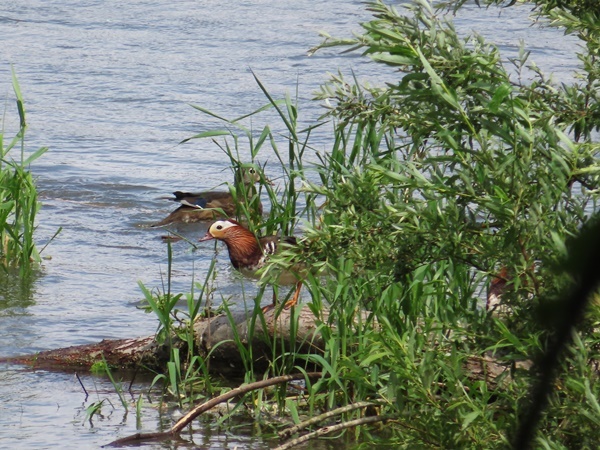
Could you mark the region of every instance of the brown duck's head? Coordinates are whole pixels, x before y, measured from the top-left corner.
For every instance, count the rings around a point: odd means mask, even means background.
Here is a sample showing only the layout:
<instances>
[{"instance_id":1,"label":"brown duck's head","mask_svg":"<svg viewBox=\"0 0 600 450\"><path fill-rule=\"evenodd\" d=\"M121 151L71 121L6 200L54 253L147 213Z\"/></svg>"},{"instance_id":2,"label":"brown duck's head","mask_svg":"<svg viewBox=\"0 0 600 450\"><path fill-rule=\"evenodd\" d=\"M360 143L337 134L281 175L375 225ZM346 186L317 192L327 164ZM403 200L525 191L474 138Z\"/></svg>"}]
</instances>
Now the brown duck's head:
<instances>
[{"instance_id":1,"label":"brown duck's head","mask_svg":"<svg viewBox=\"0 0 600 450\"><path fill-rule=\"evenodd\" d=\"M230 259L233 266L237 269L256 266L260 261L263 254L262 250L255 235L239 223L231 219L217 221L213 223L204 237L200 239L200 242L216 239L224 242L228 249Z\"/></svg>"},{"instance_id":2,"label":"brown duck's head","mask_svg":"<svg viewBox=\"0 0 600 450\"><path fill-rule=\"evenodd\" d=\"M220 220L213 223L209 228L205 236L198 241L202 242L214 239L225 241L233 241L249 239L256 243L256 239L253 234L238 222L231 219L226 220Z\"/></svg>"}]
</instances>

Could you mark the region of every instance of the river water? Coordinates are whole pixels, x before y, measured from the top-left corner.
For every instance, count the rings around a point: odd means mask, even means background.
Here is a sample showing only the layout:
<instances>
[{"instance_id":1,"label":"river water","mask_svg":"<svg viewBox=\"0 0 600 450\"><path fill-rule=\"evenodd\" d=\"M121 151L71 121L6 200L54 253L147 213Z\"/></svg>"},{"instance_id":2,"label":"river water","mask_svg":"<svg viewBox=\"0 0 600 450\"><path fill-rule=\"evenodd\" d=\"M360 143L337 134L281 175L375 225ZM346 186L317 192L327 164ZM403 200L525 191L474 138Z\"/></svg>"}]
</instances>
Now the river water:
<instances>
[{"instance_id":1,"label":"river water","mask_svg":"<svg viewBox=\"0 0 600 450\"><path fill-rule=\"evenodd\" d=\"M340 55L338 50L322 51L309 58L306 51L320 42L319 31L346 38L370 17L361 1L340 0L335 2L253 0L247 1L184 0L177 2L135 0L124 2L89 0L0 0L0 93L5 100L3 126L8 139L16 129L17 115L11 87L11 65L17 73L28 114L27 148L32 151L43 145L51 149L33 165L44 209L39 214L37 240L41 248L61 226L63 231L46 249L42 274L32 286L22 286L15 278L0 277L0 358L109 339L151 335L157 328L157 319L138 308L142 296L137 284L139 280L150 288L162 286L167 259L161 231L147 227L175 208L160 197L178 189L211 189L232 178L227 160L215 144L206 139L178 145L185 138L221 125L189 106L196 103L228 118L238 117L267 103L252 75L252 70L275 97L299 94L301 120L308 123L324 111L310 98L331 71L378 82L394 79L393 72L356 55ZM172 422L173 417L157 408L158 397L146 396L147 382L133 385L130 401L144 395L141 425L132 411L125 413L111 384L102 378L82 375L81 381L91 395L87 397L74 375L31 370L5 365L0 368L0 448L95 448L136 431L153 431ZM454 20L464 33L475 30L497 44L506 57L515 56L520 38L525 40L537 65L560 80L569 80L576 65L577 42L555 30L531 28L526 7L480 9L471 4ZM195 443L153 444L147 448L270 448L274 443L249 429L223 433L212 424L187 437ZM189 290L195 276L202 279L213 256L212 248L191 252L188 244L174 244L174 282L177 290ZM239 283L230 272L225 255L220 254L218 284L225 296L238 296ZM85 411L93 402L105 400L101 415L87 422ZM273 114L243 122L257 129L275 122ZM318 151L327 151L326 133L312 142ZM204 234L205 224L183 230L192 237ZM241 141L241 159L248 159L247 143ZM279 173L266 173L275 180ZM263 154L263 162L273 155Z\"/></svg>"}]
</instances>

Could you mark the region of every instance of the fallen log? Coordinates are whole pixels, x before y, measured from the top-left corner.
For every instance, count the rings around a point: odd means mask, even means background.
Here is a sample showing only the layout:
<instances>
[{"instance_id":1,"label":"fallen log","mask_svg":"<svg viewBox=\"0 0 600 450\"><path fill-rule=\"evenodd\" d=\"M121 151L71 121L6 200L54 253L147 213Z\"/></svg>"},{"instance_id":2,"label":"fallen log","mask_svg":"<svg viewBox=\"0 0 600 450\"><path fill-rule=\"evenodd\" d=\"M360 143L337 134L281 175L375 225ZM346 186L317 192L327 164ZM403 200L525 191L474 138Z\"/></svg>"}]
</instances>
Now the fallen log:
<instances>
[{"instance_id":1,"label":"fallen log","mask_svg":"<svg viewBox=\"0 0 600 450\"><path fill-rule=\"evenodd\" d=\"M239 346L252 347L253 363L257 370L266 367L273 357L287 350L296 354L319 353L323 351L325 344L319 332L319 324L308 306L279 310L272 308L262 315L249 312L238 312L228 316L224 314L196 319L194 326L195 339L193 353L202 358L212 373L230 377L243 376L246 370ZM181 353L188 350L186 341L181 340L175 332L169 345L157 342L154 336L129 339L106 340L96 343L40 352L34 355L0 358L0 363L11 363L31 366L36 369L85 372L90 370L94 364L103 360L113 369L130 372L163 372L170 359L170 347L179 348ZM496 385L498 381L508 382L514 369L530 370L531 361L512 362L499 360L491 354L470 356L465 362L465 369L470 379L483 380L491 386ZM322 321L327 322L328 313L324 311Z\"/></svg>"},{"instance_id":2,"label":"fallen log","mask_svg":"<svg viewBox=\"0 0 600 450\"><path fill-rule=\"evenodd\" d=\"M104 360L112 368L128 371L144 367L151 371L159 368L163 362L169 360L169 351L167 347L156 342L153 336L129 339L103 340L99 343L87 344L39 352L35 354L4 358L0 358L0 363L11 363L29 366L34 369L85 372L90 371L93 365Z\"/></svg>"},{"instance_id":3,"label":"fallen log","mask_svg":"<svg viewBox=\"0 0 600 450\"><path fill-rule=\"evenodd\" d=\"M261 317L250 312L239 312L228 316L224 314L196 319L194 325L195 343L194 354L203 358L212 372L232 375L245 373L245 369L241 355L239 345L252 346L255 365L267 364L273 353L273 345L278 346L279 350L292 350L299 353L318 352L324 347L314 316L308 307L292 308L279 311L273 308L265 312ZM36 369L70 371L89 371L95 363L105 360L110 368L125 371L163 371L170 358L170 348L174 347L187 352L187 342L182 340L174 333L169 344L157 342L154 336L114 340L103 340L97 343L45 351L32 355L0 358L0 363L12 363L30 366Z\"/></svg>"}]
</instances>

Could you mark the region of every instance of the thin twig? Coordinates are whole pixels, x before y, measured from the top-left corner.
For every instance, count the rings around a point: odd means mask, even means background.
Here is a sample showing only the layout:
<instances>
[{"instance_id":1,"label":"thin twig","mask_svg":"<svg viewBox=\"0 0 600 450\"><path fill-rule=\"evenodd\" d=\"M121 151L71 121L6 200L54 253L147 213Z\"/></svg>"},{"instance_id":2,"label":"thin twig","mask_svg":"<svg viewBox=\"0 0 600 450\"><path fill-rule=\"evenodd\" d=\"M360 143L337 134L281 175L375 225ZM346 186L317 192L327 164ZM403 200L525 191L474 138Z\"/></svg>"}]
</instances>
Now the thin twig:
<instances>
[{"instance_id":1,"label":"thin twig","mask_svg":"<svg viewBox=\"0 0 600 450\"><path fill-rule=\"evenodd\" d=\"M130 381L128 388L128 392L133 396L132 390L132 386L133 386L135 380L141 366L140 365L136 365L132 378Z\"/></svg>"},{"instance_id":2,"label":"thin twig","mask_svg":"<svg viewBox=\"0 0 600 450\"><path fill-rule=\"evenodd\" d=\"M147 440L155 440L169 438L176 436L193 420L198 416L219 404L246 393L271 386L297 380L301 380L307 378L321 378L322 372L310 372L281 376L259 381L235 388L228 392L199 405L190 411L168 430L164 432L146 433L139 433L116 440L103 447L115 447Z\"/></svg>"},{"instance_id":3,"label":"thin twig","mask_svg":"<svg viewBox=\"0 0 600 450\"><path fill-rule=\"evenodd\" d=\"M88 392L83 384L83 383L78 373L75 373L75 375L83 390L85 394L86 395L85 400L87 400L89 396Z\"/></svg>"},{"instance_id":4,"label":"thin twig","mask_svg":"<svg viewBox=\"0 0 600 450\"><path fill-rule=\"evenodd\" d=\"M275 450L286 450L295 446L301 443L317 437L337 431L362 425L383 421L392 418L392 416L369 416L338 424L321 428L297 438L290 440L274 449Z\"/></svg>"},{"instance_id":5,"label":"thin twig","mask_svg":"<svg viewBox=\"0 0 600 450\"><path fill-rule=\"evenodd\" d=\"M351 404L332 410L311 418L294 426L288 428L278 433L280 439L285 439L305 428L314 424L321 422L326 419L357 409L375 405L375 403L364 401Z\"/></svg>"}]
</instances>

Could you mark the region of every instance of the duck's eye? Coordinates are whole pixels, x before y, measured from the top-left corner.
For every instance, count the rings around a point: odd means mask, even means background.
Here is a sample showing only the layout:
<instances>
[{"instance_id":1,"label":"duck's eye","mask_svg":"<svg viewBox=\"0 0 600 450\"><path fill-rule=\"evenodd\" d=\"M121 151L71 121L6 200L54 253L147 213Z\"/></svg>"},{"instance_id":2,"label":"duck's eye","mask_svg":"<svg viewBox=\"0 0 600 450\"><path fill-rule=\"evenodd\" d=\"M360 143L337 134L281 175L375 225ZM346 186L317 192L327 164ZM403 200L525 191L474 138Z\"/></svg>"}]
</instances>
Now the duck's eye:
<instances>
[{"instance_id":1,"label":"duck's eye","mask_svg":"<svg viewBox=\"0 0 600 450\"><path fill-rule=\"evenodd\" d=\"M251 168L250 170L249 168L249 173L252 174L256 173L255 172L255 169Z\"/></svg>"},{"instance_id":2,"label":"duck's eye","mask_svg":"<svg viewBox=\"0 0 600 450\"><path fill-rule=\"evenodd\" d=\"M216 230L222 230L223 228L223 226L222 225L218 225L216 228L218 229Z\"/></svg>"}]
</instances>

